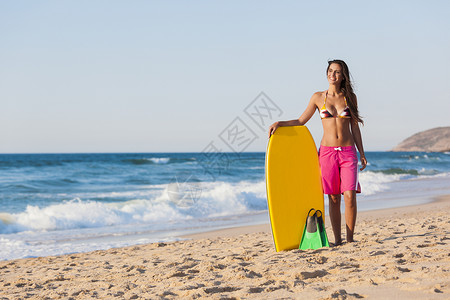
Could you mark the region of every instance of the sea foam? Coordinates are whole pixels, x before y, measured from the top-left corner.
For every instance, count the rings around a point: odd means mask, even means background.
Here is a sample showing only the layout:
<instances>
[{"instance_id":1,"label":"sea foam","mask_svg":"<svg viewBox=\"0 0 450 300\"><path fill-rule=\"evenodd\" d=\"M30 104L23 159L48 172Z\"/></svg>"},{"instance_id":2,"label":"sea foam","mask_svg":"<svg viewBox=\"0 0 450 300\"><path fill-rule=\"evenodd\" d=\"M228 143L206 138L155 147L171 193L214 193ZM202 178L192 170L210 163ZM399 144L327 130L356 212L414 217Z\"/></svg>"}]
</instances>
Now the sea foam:
<instances>
[{"instance_id":1,"label":"sea foam","mask_svg":"<svg viewBox=\"0 0 450 300\"><path fill-rule=\"evenodd\" d=\"M103 227L118 225L165 222L171 222L196 218L211 218L230 215L243 214L254 211L267 209L264 181L255 183L243 181L238 183L218 182L211 182L201 183L200 187L202 190L197 199L191 199L190 205L180 205L169 197L167 186L156 195L149 199L141 198L115 203L108 203L90 200L74 199L57 204L41 207L29 204L24 212L12 214L3 213L0 217L0 233L4 234L25 231L48 231ZM142 192L140 191L136 194L142 196Z\"/></svg>"}]
</instances>

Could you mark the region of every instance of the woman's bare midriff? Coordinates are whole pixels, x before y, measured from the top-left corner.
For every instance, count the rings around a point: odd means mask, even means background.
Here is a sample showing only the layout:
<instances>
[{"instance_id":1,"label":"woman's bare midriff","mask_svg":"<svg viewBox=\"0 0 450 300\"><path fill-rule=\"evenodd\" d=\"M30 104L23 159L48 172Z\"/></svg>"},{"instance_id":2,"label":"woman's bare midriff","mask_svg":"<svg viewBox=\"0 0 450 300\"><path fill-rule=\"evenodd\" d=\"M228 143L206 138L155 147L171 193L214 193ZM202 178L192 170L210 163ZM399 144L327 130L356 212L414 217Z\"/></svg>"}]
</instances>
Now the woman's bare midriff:
<instances>
[{"instance_id":1,"label":"woman's bare midriff","mask_svg":"<svg viewBox=\"0 0 450 300\"><path fill-rule=\"evenodd\" d=\"M354 140L350 128L350 119L332 118L327 119L322 120L324 134L321 143L322 146L333 147L337 147L354 146Z\"/></svg>"}]
</instances>

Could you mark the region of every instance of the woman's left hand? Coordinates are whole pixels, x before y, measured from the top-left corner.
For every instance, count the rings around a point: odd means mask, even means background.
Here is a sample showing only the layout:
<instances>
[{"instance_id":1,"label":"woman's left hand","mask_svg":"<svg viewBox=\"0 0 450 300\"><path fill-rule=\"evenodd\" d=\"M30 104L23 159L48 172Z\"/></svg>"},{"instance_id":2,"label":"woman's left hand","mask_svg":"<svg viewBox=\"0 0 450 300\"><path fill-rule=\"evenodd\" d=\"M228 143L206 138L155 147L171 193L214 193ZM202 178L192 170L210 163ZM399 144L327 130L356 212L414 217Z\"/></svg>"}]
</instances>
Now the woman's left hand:
<instances>
[{"instance_id":1,"label":"woman's left hand","mask_svg":"<svg viewBox=\"0 0 450 300\"><path fill-rule=\"evenodd\" d=\"M360 171L362 171L366 168L367 164L367 161L365 157L363 155L360 159L362 166L360 169Z\"/></svg>"}]
</instances>

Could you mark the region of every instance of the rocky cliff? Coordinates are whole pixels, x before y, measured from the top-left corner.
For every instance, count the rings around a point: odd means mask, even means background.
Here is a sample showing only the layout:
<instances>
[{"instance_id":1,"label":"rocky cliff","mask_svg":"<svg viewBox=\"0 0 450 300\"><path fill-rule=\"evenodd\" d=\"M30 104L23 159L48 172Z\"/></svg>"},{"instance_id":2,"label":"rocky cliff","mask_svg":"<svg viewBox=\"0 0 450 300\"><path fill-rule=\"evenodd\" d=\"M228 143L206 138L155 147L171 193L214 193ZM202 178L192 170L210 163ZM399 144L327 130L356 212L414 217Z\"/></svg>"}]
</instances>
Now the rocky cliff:
<instances>
[{"instance_id":1,"label":"rocky cliff","mask_svg":"<svg viewBox=\"0 0 450 300\"><path fill-rule=\"evenodd\" d=\"M439 127L417 133L406 139L396 146L392 151L414 151L437 152L445 152L450 151L450 127Z\"/></svg>"}]
</instances>

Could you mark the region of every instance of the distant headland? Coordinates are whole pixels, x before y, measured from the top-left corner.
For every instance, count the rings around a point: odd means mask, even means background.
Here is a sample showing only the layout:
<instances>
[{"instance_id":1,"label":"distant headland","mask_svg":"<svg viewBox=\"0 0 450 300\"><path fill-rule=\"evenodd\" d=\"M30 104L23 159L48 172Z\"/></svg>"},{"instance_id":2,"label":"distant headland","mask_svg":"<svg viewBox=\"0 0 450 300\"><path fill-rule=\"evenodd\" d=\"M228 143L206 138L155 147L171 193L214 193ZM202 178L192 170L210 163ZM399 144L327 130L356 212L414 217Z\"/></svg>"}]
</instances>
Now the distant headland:
<instances>
[{"instance_id":1,"label":"distant headland","mask_svg":"<svg viewBox=\"0 0 450 300\"><path fill-rule=\"evenodd\" d=\"M397 152L402 151L409 151L438 152L446 152L450 151L450 127L439 127L417 133L406 139L391 150Z\"/></svg>"}]
</instances>

